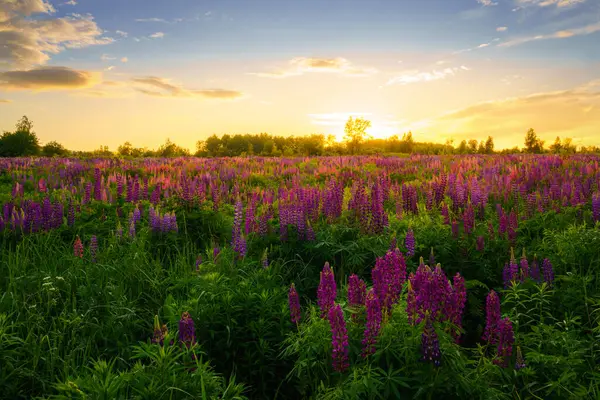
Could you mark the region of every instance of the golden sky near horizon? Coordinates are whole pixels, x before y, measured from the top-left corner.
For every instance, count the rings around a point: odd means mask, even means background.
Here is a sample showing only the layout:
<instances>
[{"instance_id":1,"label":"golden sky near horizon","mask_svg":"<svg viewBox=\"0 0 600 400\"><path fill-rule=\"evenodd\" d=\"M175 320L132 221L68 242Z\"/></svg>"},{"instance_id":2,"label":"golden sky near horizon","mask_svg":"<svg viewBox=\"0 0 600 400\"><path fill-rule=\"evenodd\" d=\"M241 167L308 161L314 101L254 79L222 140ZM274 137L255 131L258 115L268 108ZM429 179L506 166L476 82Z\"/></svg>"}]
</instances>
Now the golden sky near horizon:
<instances>
[{"instance_id":1,"label":"golden sky near horizon","mask_svg":"<svg viewBox=\"0 0 600 400\"><path fill-rule=\"evenodd\" d=\"M404 0L395 2L381 0L277 2L272 0L176 1L108 0L102 3L89 1L0 0L0 130L10 130L23 114L32 119L42 144L55 139L71 149L90 150L107 144L112 150L127 140L139 147L155 148L168 139L193 150L197 141L213 135L266 132L285 136L324 133L342 137L344 124L349 115L362 116L372 121L372 137L386 137L411 130L417 142L495 138L496 148L523 146L524 134L531 126L549 143L557 136L573 138L575 144L600 145L600 6L599 0L460 0L453 2Z\"/></svg>"}]
</instances>

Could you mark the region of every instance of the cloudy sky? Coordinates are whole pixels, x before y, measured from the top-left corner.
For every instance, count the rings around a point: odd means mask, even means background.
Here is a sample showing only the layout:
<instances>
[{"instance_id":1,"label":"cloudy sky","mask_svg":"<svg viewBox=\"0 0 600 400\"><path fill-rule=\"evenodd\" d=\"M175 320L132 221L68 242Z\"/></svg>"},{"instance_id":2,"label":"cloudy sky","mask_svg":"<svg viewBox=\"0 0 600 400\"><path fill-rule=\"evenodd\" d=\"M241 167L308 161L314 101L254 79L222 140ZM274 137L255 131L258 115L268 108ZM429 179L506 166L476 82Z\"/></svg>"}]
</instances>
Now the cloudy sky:
<instances>
[{"instance_id":1,"label":"cloudy sky","mask_svg":"<svg viewBox=\"0 0 600 400\"><path fill-rule=\"evenodd\" d=\"M494 137L498 148L522 145L524 133L532 126L543 138L572 137L577 144L600 144L600 0L137 0L0 0L0 130L10 130L24 113L31 118L42 143L55 139L72 149L93 149L105 144L113 149L127 140L138 146L157 147L167 138L188 148L212 134L268 132L281 135L320 133L342 135L344 122L349 115L362 115L372 121L371 135L380 138L411 130L418 141Z\"/></svg>"}]
</instances>

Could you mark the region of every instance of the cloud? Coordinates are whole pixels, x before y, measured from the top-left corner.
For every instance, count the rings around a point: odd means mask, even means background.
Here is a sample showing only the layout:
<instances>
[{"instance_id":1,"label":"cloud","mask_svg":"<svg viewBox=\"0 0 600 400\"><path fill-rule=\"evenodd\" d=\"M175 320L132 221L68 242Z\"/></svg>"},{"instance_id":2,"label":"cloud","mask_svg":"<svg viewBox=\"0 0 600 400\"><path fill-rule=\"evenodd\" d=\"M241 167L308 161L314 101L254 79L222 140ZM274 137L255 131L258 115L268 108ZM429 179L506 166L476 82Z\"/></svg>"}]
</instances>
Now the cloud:
<instances>
[{"instance_id":1,"label":"cloud","mask_svg":"<svg viewBox=\"0 0 600 400\"><path fill-rule=\"evenodd\" d=\"M65 89L78 89L92 86L98 82L98 78L94 73L86 71L76 70L65 67L40 67L28 70L8 71L0 73L0 88L16 90L42 90Z\"/></svg>"},{"instance_id":2,"label":"cloud","mask_svg":"<svg viewBox=\"0 0 600 400\"><path fill-rule=\"evenodd\" d=\"M162 18L143 18L139 19L135 19L136 22L152 22L167 23L167 20L166 20Z\"/></svg>"},{"instance_id":3,"label":"cloud","mask_svg":"<svg viewBox=\"0 0 600 400\"><path fill-rule=\"evenodd\" d=\"M77 5L77 1L75 0L71 0L67 1L61 4L64 5L69 5L73 6Z\"/></svg>"},{"instance_id":4,"label":"cloud","mask_svg":"<svg viewBox=\"0 0 600 400\"><path fill-rule=\"evenodd\" d=\"M117 58L112 56L111 56L107 54L102 54L100 58L103 61L107 61L114 60Z\"/></svg>"},{"instance_id":5,"label":"cloud","mask_svg":"<svg viewBox=\"0 0 600 400\"><path fill-rule=\"evenodd\" d=\"M35 14L44 14L49 15L55 12L51 4L43 0L16 1L12 0L0 0L0 66L12 68L29 68L35 65L45 64L52 54L57 54L67 49L83 48L94 45L102 45L114 42L112 38L103 36L103 30L99 28L91 15L72 14L61 18L56 18L51 16L43 18L29 18Z\"/></svg>"},{"instance_id":6,"label":"cloud","mask_svg":"<svg viewBox=\"0 0 600 400\"><path fill-rule=\"evenodd\" d=\"M128 33L124 31L118 30L115 32L122 37L128 37Z\"/></svg>"},{"instance_id":7,"label":"cloud","mask_svg":"<svg viewBox=\"0 0 600 400\"><path fill-rule=\"evenodd\" d=\"M532 41L554 39L560 39L567 38L575 36L579 36L588 35L600 31L600 22L595 23L587 25L582 27L576 28L557 31L549 34L544 34L533 36L529 36L511 39L511 40L501 43L497 46L502 47L508 47L518 45Z\"/></svg>"},{"instance_id":8,"label":"cloud","mask_svg":"<svg viewBox=\"0 0 600 400\"><path fill-rule=\"evenodd\" d=\"M129 57L122 57L121 60L122 63L127 63L129 61L128 58Z\"/></svg>"},{"instance_id":9,"label":"cloud","mask_svg":"<svg viewBox=\"0 0 600 400\"><path fill-rule=\"evenodd\" d=\"M163 78L151 76L141 77L131 79L135 83L140 84L147 87L136 87L135 90L148 96L181 98L202 97L208 99L233 100L239 99L245 97L244 93L235 90L219 89L199 89L201 90L183 88L183 87L172 83L168 80ZM148 86L154 90L147 89Z\"/></svg>"},{"instance_id":10,"label":"cloud","mask_svg":"<svg viewBox=\"0 0 600 400\"><path fill-rule=\"evenodd\" d=\"M5 104L12 103L12 100L6 99L0 99L0 104Z\"/></svg>"},{"instance_id":11,"label":"cloud","mask_svg":"<svg viewBox=\"0 0 600 400\"><path fill-rule=\"evenodd\" d=\"M502 32L507 31L508 28L504 26L500 26L502 27L497 27L496 30L498 32Z\"/></svg>"},{"instance_id":12,"label":"cloud","mask_svg":"<svg viewBox=\"0 0 600 400\"><path fill-rule=\"evenodd\" d=\"M457 72L470 70L470 68L463 66L458 67L446 68L442 70L435 70L428 72L424 72L417 70L407 71L389 80L385 85L393 85L397 84L404 85L421 82L428 82L447 78L455 75Z\"/></svg>"},{"instance_id":13,"label":"cloud","mask_svg":"<svg viewBox=\"0 0 600 400\"><path fill-rule=\"evenodd\" d=\"M166 35L162 32L157 32L155 33L150 35L149 37L152 38L162 38Z\"/></svg>"},{"instance_id":14,"label":"cloud","mask_svg":"<svg viewBox=\"0 0 600 400\"><path fill-rule=\"evenodd\" d=\"M477 0L478 3L483 5L484 6L494 6L498 4L497 2L493 2L492 0Z\"/></svg>"},{"instance_id":15,"label":"cloud","mask_svg":"<svg viewBox=\"0 0 600 400\"><path fill-rule=\"evenodd\" d=\"M336 73L348 76L365 76L372 75L378 72L376 69L368 67L361 67L353 65L349 60L340 57L336 58L318 58L296 57L288 62L289 67L272 72L260 73L248 73L251 75L270 78L285 78L293 76L297 76L313 72L321 72Z\"/></svg>"},{"instance_id":16,"label":"cloud","mask_svg":"<svg viewBox=\"0 0 600 400\"><path fill-rule=\"evenodd\" d=\"M110 71L116 68L115 66L110 66L104 69L107 71Z\"/></svg>"},{"instance_id":17,"label":"cloud","mask_svg":"<svg viewBox=\"0 0 600 400\"><path fill-rule=\"evenodd\" d=\"M598 126L600 126L600 79L599 79L569 90L540 93L480 103L463 109L452 111L429 120L423 125L426 132L431 136L453 137L459 140L471 138L484 138L490 135L494 137L499 148L512 147L516 144L522 145L523 137L528 128L533 127L544 140L553 140L556 136L567 137L589 144L598 144Z\"/></svg>"},{"instance_id":18,"label":"cloud","mask_svg":"<svg viewBox=\"0 0 600 400\"><path fill-rule=\"evenodd\" d=\"M531 6L537 6L542 7L555 6L559 8L571 7L586 2L586 0L516 0L520 8Z\"/></svg>"},{"instance_id":19,"label":"cloud","mask_svg":"<svg viewBox=\"0 0 600 400\"><path fill-rule=\"evenodd\" d=\"M451 53L455 55L467 52L470 52L474 50L484 48L490 46L491 44L500 40L499 38L495 38L489 42L480 44L478 46L470 48L462 49L463 50L453 51L455 52Z\"/></svg>"}]
</instances>

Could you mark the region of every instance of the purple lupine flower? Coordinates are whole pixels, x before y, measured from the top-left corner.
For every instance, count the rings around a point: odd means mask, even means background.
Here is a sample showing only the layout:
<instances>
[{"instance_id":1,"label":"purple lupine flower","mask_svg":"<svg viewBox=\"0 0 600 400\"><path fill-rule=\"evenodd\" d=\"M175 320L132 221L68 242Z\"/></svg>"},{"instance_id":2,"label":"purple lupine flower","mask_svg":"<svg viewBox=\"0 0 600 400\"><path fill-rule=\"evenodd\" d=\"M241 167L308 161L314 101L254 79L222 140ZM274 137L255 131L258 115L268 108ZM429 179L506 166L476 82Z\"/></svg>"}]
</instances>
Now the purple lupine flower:
<instances>
[{"instance_id":1,"label":"purple lupine flower","mask_svg":"<svg viewBox=\"0 0 600 400\"><path fill-rule=\"evenodd\" d=\"M511 258L509 263L505 264L503 272L504 287L507 288L517 281L519 276L519 268L516 260L514 256L514 251L511 247Z\"/></svg>"},{"instance_id":2,"label":"purple lupine flower","mask_svg":"<svg viewBox=\"0 0 600 400\"><path fill-rule=\"evenodd\" d=\"M187 311L183 312L181 318L179 322L179 342L189 348L194 345L196 341L195 326L194 321L190 315Z\"/></svg>"},{"instance_id":3,"label":"purple lupine flower","mask_svg":"<svg viewBox=\"0 0 600 400\"><path fill-rule=\"evenodd\" d=\"M96 258L98 250L98 244L97 237L94 235L93 235L90 240L89 250L90 250L91 261L94 263L96 262Z\"/></svg>"},{"instance_id":4,"label":"purple lupine flower","mask_svg":"<svg viewBox=\"0 0 600 400\"><path fill-rule=\"evenodd\" d=\"M337 292L337 288L333 272L328 262L326 262L320 274L320 282L318 287L317 300L318 305L321 311L321 316L325 318L329 310L334 304L336 298Z\"/></svg>"},{"instance_id":5,"label":"purple lupine flower","mask_svg":"<svg viewBox=\"0 0 600 400\"><path fill-rule=\"evenodd\" d=\"M593 194L592 199L592 212L593 220L596 222L600 221L600 192L597 192Z\"/></svg>"},{"instance_id":6,"label":"purple lupine flower","mask_svg":"<svg viewBox=\"0 0 600 400\"><path fill-rule=\"evenodd\" d=\"M155 315L154 322L154 328L153 337L151 341L154 344L158 344L162 347L164 345L164 341L168 333L168 331L167 326L163 324L162 327L159 320L158 315Z\"/></svg>"},{"instance_id":7,"label":"purple lupine flower","mask_svg":"<svg viewBox=\"0 0 600 400\"><path fill-rule=\"evenodd\" d=\"M476 250L480 252L483 252L485 248L485 241L484 236L478 236L476 240Z\"/></svg>"},{"instance_id":8,"label":"purple lupine flower","mask_svg":"<svg viewBox=\"0 0 600 400\"><path fill-rule=\"evenodd\" d=\"M483 334L482 339L490 344L494 344L498 343L499 337L500 307L500 300L498 296L493 289L488 295L486 301L486 326Z\"/></svg>"},{"instance_id":9,"label":"purple lupine flower","mask_svg":"<svg viewBox=\"0 0 600 400\"><path fill-rule=\"evenodd\" d=\"M362 352L362 356L365 357L375 352L375 346L381 326L382 318L382 311L381 304L374 288L371 288L367 293L365 302L366 304L366 327L364 333L364 337L362 341L363 348Z\"/></svg>"},{"instance_id":10,"label":"purple lupine flower","mask_svg":"<svg viewBox=\"0 0 600 400\"><path fill-rule=\"evenodd\" d=\"M197 273L200 269L200 266L202 263L203 262L202 257L201 255L198 255L196 259L195 266L196 271Z\"/></svg>"},{"instance_id":11,"label":"purple lupine flower","mask_svg":"<svg viewBox=\"0 0 600 400\"><path fill-rule=\"evenodd\" d=\"M301 316L301 310L300 306L299 297L294 284L292 283L289 290L288 295L288 300L290 312L291 319L292 323L297 324L300 322Z\"/></svg>"},{"instance_id":12,"label":"purple lupine flower","mask_svg":"<svg viewBox=\"0 0 600 400\"><path fill-rule=\"evenodd\" d=\"M515 370L519 370L526 367L526 363L524 358L522 354L520 346L517 346L516 357L515 366Z\"/></svg>"},{"instance_id":13,"label":"purple lupine flower","mask_svg":"<svg viewBox=\"0 0 600 400\"><path fill-rule=\"evenodd\" d=\"M81 240L78 235L74 243L74 256L79 258L83 258L84 248Z\"/></svg>"},{"instance_id":14,"label":"purple lupine flower","mask_svg":"<svg viewBox=\"0 0 600 400\"><path fill-rule=\"evenodd\" d=\"M455 339L458 340L460 336L460 329L462 325L462 317L466 302L466 287L464 278L458 273L453 277L453 298L452 311L450 317L451 321L458 329L454 334Z\"/></svg>"},{"instance_id":15,"label":"purple lupine flower","mask_svg":"<svg viewBox=\"0 0 600 400\"><path fill-rule=\"evenodd\" d=\"M220 248L217 246L216 245L213 249L213 260L217 260L216 259L220 253Z\"/></svg>"},{"instance_id":16,"label":"purple lupine flower","mask_svg":"<svg viewBox=\"0 0 600 400\"><path fill-rule=\"evenodd\" d=\"M357 275L353 274L349 277L348 284L348 295L348 304L352 307L357 307L365 305L366 291L366 285L364 281L360 279ZM352 318L356 318L358 314L352 314Z\"/></svg>"},{"instance_id":17,"label":"purple lupine flower","mask_svg":"<svg viewBox=\"0 0 600 400\"><path fill-rule=\"evenodd\" d=\"M493 362L505 368L508 364L508 362L512 355L512 348L514 341L514 334L512 324L509 318L505 317L499 321L498 328L497 358Z\"/></svg>"},{"instance_id":18,"label":"purple lupine flower","mask_svg":"<svg viewBox=\"0 0 600 400\"><path fill-rule=\"evenodd\" d=\"M449 211L447 204L444 203L442 206L441 211L441 215L442 215L444 220L444 224L448 225L450 224Z\"/></svg>"},{"instance_id":19,"label":"purple lupine flower","mask_svg":"<svg viewBox=\"0 0 600 400\"><path fill-rule=\"evenodd\" d=\"M406 253L408 257L412 257L415 253L415 239L413 231L409 228L406 234L405 241L405 248L407 249L407 253Z\"/></svg>"},{"instance_id":20,"label":"purple lupine flower","mask_svg":"<svg viewBox=\"0 0 600 400\"><path fill-rule=\"evenodd\" d=\"M539 264L537 260L537 256L535 254L533 259L530 271L531 278L537 282L540 282L541 278Z\"/></svg>"},{"instance_id":21,"label":"purple lupine flower","mask_svg":"<svg viewBox=\"0 0 600 400\"><path fill-rule=\"evenodd\" d=\"M402 289L402 287L406 280L406 264L401 252L397 248L393 251L388 251L384 257L377 257L376 264L371 273L372 275L373 286L379 298L382 307L386 313L390 313L393 306L397 301Z\"/></svg>"},{"instance_id":22,"label":"purple lupine flower","mask_svg":"<svg viewBox=\"0 0 600 400\"><path fill-rule=\"evenodd\" d=\"M339 304L335 304L328 310L328 319L331 327L332 339L332 363L334 371L339 372L344 372L349 366L349 361L348 357L349 349L348 338L346 324L341 306Z\"/></svg>"},{"instance_id":23,"label":"purple lupine flower","mask_svg":"<svg viewBox=\"0 0 600 400\"><path fill-rule=\"evenodd\" d=\"M438 336L433 325L433 322L431 318L427 317L425 322L424 329L422 335L422 361L429 362L433 363L436 367L441 365L441 354Z\"/></svg>"},{"instance_id":24,"label":"purple lupine flower","mask_svg":"<svg viewBox=\"0 0 600 400\"><path fill-rule=\"evenodd\" d=\"M472 205L469 203L463 214L463 222L464 230L466 235L470 235L474 228L475 218L475 214Z\"/></svg>"},{"instance_id":25,"label":"purple lupine flower","mask_svg":"<svg viewBox=\"0 0 600 400\"><path fill-rule=\"evenodd\" d=\"M549 259L545 258L542 263L543 278L546 283L550 286L551 286L554 280L554 274L553 267Z\"/></svg>"},{"instance_id":26,"label":"purple lupine flower","mask_svg":"<svg viewBox=\"0 0 600 400\"><path fill-rule=\"evenodd\" d=\"M69 201L67 217L67 223L70 227L74 226L75 220L75 209L71 199Z\"/></svg>"}]
</instances>

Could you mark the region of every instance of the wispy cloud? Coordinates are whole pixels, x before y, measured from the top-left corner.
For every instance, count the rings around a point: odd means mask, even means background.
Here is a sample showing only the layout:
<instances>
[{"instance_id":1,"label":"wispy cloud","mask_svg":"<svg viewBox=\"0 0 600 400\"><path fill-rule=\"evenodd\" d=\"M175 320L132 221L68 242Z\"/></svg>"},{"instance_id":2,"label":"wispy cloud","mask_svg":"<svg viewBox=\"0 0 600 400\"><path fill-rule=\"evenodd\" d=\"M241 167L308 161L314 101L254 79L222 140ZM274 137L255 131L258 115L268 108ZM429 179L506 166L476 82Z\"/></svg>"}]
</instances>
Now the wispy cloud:
<instances>
[{"instance_id":1,"label":"wispy cloud","mask_svg":"<svg viewBox=\"0 0 600 400\"><path fill-rule=\"evenodd\" d=\"M6 99L0 99L0 104L5 104L12 103L12 100Z\"/></svg>"},{"instance_id":2,"label":"wispy cloud","mask_svg":"<svg viewBox=\"0 0 600 400\"><path fill-rule=\"evenodd\" d=\"M155 33L150 35L149 37L152 38L162 38L166 35L162 32L157 32Z\"/></svg>"},{"instance_id":3,"label":"wispy cloud","mask_svg":"<svg viewBox=\"0 0 600 400\"><path fill-rule=\"evenodd\" d=\"M184 98L199 97L208 99L229 100L235 100L245 97L245 94L239 91L223 89L188 89L170 82L168 79L152 76L140 77L131 79L135 83L140 84L144 87L136 87L135 90L146 95L157 97L172 98ZM153 90L147 89L147 87L153 88Z\"/></svg>"},{"instance_id":4,"label":"wispy cloud","mask_svg":"<svg viewBox=\"0 0 600 400\"><path fill-rule=\"evenodd\" d=\"M71 0L67 1L61 4L64 5L69 5L73 6L77 5L77 1L75 0Z\"/></svg>"},{"instance_id":5,"label":"wispy cloud","mask_svg":"<svg viewBox=\"0 0 600 400\"><path fill-rule=\"evenodd\" d=\"M523 137L528 128L534 127L544 139L552 139L556 136L569 137L591 143L597 139L597 128L600 124L600 79L569 90L546 92L479 103L462 109L451 111L422 123L422 130L432 137L453 137L459 140L490 135L494 137L499 147L510 147L522 143Z\"/></svg>"},{"instance_id":6,"label":"wispy cloud","mask_svg":"<svg viewBox=\"0 0 600 400\"><path fill-rule=\"evenodd\" d=\"M577 28L570 29L557 31L552 33L533 36L528 36L517 38L515 38L499 44L498 47L508 47L518 45L532 41L552 39L562 39L577 36L588 35L600 31L600 22L596 23Z\"/></svg>"},{"instance_id":7,"label":"wispy cloud","mask_svg":"<svg viewBox=\"0 0 600 400\"><path fill-rule=\"evenodd\" d=\"M474 50L484 48L489 46L495 42L500 41L499 37L494 39L489 42L483 43L482 43L474 47L463 49L456 51L455 50L452 54L456 55L459 54L467 52L470 52Z\"/></svg>"},{"instance_id":8,"label":"wispy cloud","mask_svg":"<svg viewBox=\"0 0 600 400\"><path fill-rule=\"evenodd\" d=\"M502 32L507 31L508 28L504 26L499 26L501 27L497 27L496 30L498 32Z\"/></svg>"},{"instance_id":9,"label":"wispy cloud","mask_svg":"<svg viewBox=\"0 0 600 400\"><path fill-rule=\"evenodd\" d=\"M167 23L168 21L162 18L142 18L138 19L135 19L136 22L152 22L163 23Z\"/></svg>"},{"instance_id":10,"label":"wispy cloud","mask_svg":"<svg viewBox=\"0 0 600 400\"><path fill-rule=\"evenodd\" d=\"M124 31L118 30L115 32L122 37L128 37L128 33Z\"/></svg>"},{"instance_id":11,"label":"wispy cloud","mask_svg":"<svg viewBox=\"0 0 600 400\"><path fill-rule=\"evenodd\" d=\"M498 3L491 0L477 0L478 3L483 5L484 6L494 6L498 4Z\"/></svg>"},{"instance_id":12,"label":"wispy cloud","mask_svg":"<svg viewBox=\"0 0 600 400\"><path fill-rule=\"evenodd\" d=\"M111 56L107 54L102 54L100 58L103 61L109 61L114 60L117 58L112 56Z\"/></svg>"},{"instance_id":13,"label":"wispy cloud","mask_svg":"<svg viewBox=\"0 0 600 400\"><path fill-rule=\"evenodd\" d=\"M517 4L521 7L535 6L542 7L555 6L559 8L564 8L578 5L586 2L586 0L517 0Z\"/></svg>"},{"instance_id":14,"label":"wispy cloud","mask_svg":"<svg viewBox=\"0 0 600 400\"><path fill-rule=\"evenodd\" d=\"M385 85L406 85L421 82L429 82L444 79L448 77L454 76L457 72L470 70L471 69L465 66L461 66L459 67L447 68L440 70L427 71L425 72L417 70L407 71L389 80Z\"/></svg>"},{"instance_id":15,"label":"wispy cloud","mask_svg":"<svg viewBox=\"0 0 600 400\"><path fill-rule=\"evenodd\" d=\"M320 72L335 73L350 76L366 76L375 74L378 72L375 68L355 66L349 60L340 57L336 58L317 58L297 57L289 61L289 66L272 72L256 73L248 73L251 75L270 78L284 78L301 75L314 72Z\"/></svg>"},{"instance_id":16,"label":"wispy cloud","mask_svg":"<svg viewBox=\"0 0 600 400\"><path fill-rule=\"evenodd\" d=\"M65 67L41 67L28 70L8 71L0 73L0 87L9 90L44 90L67 89L78 89L92 86L99 81L98 76L92 72L72 69Z\"/></svg>"}]
</instances>

